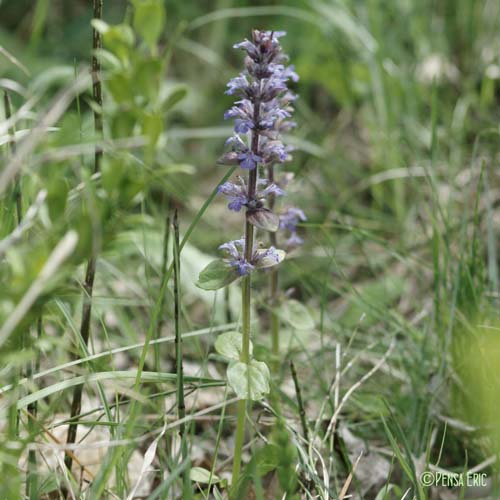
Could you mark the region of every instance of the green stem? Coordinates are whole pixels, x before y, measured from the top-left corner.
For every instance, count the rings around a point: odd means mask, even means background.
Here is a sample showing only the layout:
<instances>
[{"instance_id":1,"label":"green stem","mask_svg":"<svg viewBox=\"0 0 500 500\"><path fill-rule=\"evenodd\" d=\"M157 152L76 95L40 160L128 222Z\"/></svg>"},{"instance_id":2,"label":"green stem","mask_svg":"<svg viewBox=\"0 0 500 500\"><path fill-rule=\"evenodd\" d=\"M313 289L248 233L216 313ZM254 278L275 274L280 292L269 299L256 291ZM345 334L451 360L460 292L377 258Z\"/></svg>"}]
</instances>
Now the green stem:
<instances>
[{"instance_id":1,"label":"green stem","mask_svg":"<svg viewBox=\"0 0 500 500\"><path fill-rule=\"evenodd\" d=\"M305 410L302 398L301 391L296 370L293 361L290 361L290 368L294 384L299 412L303 433L304 438L308 443L309 438L308 433L308 429Z\"/></svg>"},{"instance_id":2,"label":"green stem","mask_svg":"<svg viewBox=\"0 0 500 500\"><path fill-rule=\"evenodd\" d=\"M180 276L180 251L178 214L177 209L174 214L173 222L174 236L174 321L175 336L176 356L177 392L177 399L178 419L182 421L179 426L179 434L181 441L181 457L182 463L189 459L186 431L184 420L185 416L184 384L183 373L183 363L182 340L180 329L180 313L181 315L180 292L181 279ZM192 497L192 491L191 487L189 465L182 473L183 483L183 498L188 499Z\"/></svg>"},{"instance_id":3,"label":"green stem","mask_svg":"<svg viewBox=\"0 0 500 500\"><path fill-rule=\"evenodd\" d=\"M276 309L278 305L278 273L277 269L272 269L270 273L270 305L271 307L270 320L272 347L272 363L271 367L274 374L278 373L280 368L280 321Z\"/></svg>"},{"instance_id":4,"label":"green stem","mask_svg":"<svg viewBox=\"0 0 500 500\"><path fill-rule=\"evenodd\" d=\"M15 200L16 210L17 223L20 225L23 217L22 202L22 198L21 183L20 174L17 174L15 180L13 195ZM4 102L5 116L6 120L10 119L12 115L12 107L10 97L6 90L4 93ZM16 152L16 140L15 136L16 132L14 124L8 131L10 136L9 141L10 152L13 154Z\"/></svg>"},{"instance_id":5,"label":"green stem","mask_svg":"<svg viewBox=\"0 0 500 500\"><path fill-rule=\"evenodd\" d=\"M242 352L240 358L243 363L249 364L250 360L250 334L251 312L251 278L249 273L242 279ZM236 489L241 468L241 458L244 441L246 411L247 401L242 399L238 401L237 408L237 417L232 477L232 487ZM254 230L252 225L247 222L245 235L246 249L253 248L253 240Z\"/></svg>"},{"instance_id":6,"label":"green stem","mask_svg":"<svg viewBox=\"0 0 500 500\"><path fill-rule=\"evenodd\" d=\"M168 270L168 250L170 238L170 229L171 225L170 208L168 201L166 205L167 216L166 217L164 234L163 245L162 272L161 274L162 278L162 283ZM154 360L155 358L154 367L155 371L160 372L160 366L161 352L159 344L155 344L154 349ZM156 339L160 338L163 327L165 323L165 316L162 314L157 324ZM163 294L161 298L161 312L164 309L166 294Z\"/></svg>"},{"instance_id":7,"label":"green stem","mask_svg":"<svg viewBox=\"0 0 500 500\"><path fill-rule=\"evenodd\" d=\"M247 274L242 281L242 352L240 358L241 362L248 364L250 363L250 334L251 312L251 275ZM245 426L246 404L246 400L239 400L237 407L237 419L233 465L232 478L232 486L237 489L237 485L241 467L241 458L244 439ZM245 258L249 263L252 259L254 250L254 226L246 220L245 225ZM258 177L258 166L249 172L248 181L248 196L251 200L255 195ZM259 147L259 134L257 130L252 129L251 151L257 155ZM260 107L260 103L257 99L254 105L254 113L253 120L255 124L259 123ZM250 391L249 382L248 384L248 394ZM247 372L249 376L249 370Z\"/></svg>"},{"instance_id":8,"label":"green stem","mask_svg":"<svg viewBox=\"0 0 500 500\"><path fill-rule=\"evenodd\" d=\"M246 410L246 400L239 400L237 404L237 417L235 437L234 452L232 476L232 488L235 493L237 490L237 485L241 468L241 457L244 441Z\"/></svg>"},{"instance_id":9,"label":"green stem","mask_svg":"<svg viewBox=\"0 0 500 500\"><path fill-rule=\"evenodd\" d=\"M36 454L36 450L30 450L28 457L28 475L26 485L26 496L31 500L35 500L38 496L37 460ZM38 408L36 400L35 402L29 404L27 409L28 415L28 427L30 438L34 440L35 433L37 429L36 422L37 412ZM29 363L28 366L29 370L27 373L27 378L32 378L33 374L33 368L37 374L40 368L40 357L38 352L37 352L33 367ZM40 343L43 327L43 316L41 311L37 321L37 339Z\"/></svg>"}]
</instances>

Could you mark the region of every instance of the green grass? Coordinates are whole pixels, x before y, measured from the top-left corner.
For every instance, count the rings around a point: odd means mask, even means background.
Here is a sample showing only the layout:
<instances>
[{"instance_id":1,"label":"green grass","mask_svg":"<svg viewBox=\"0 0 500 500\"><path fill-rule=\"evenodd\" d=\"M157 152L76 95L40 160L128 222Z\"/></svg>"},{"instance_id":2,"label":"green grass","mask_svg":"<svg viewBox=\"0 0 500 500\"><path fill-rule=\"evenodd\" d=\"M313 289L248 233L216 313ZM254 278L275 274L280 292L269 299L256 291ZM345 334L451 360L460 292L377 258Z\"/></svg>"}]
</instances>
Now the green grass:
<instances>
[{"instance_id":1,"label":"green grass","mask_svg":"<svg viewBox=\"0 0 500 500\"><path fill-rule=\"evenodd\" d=\"M280 271L280 287L306 306L315 328L301 330L293 319L280 316L282 362L272 379L273 397L253 405L246 422L247 436L239 491L242 498L339 498L349 480L348 492L364 499L431 498L431 490L418 480L423 470L459 473L480 468L493 482L480 498L498 498L498 471L493 459L498 452L498 371L494 333L498 327L498 179L495 171L499 139L500 6L492 0L445 0L252 2L227 0L208 2L166 2L167 22L153 47L139 41L130 46L104 34L103 75L103 141L94 130L95 107L88 78L83 77L91 59L90 5L43 1L2 3L0 44L11 56L0 53L0 84L11 104L10 112L2 95L0 142L0 498L62 498L72 491L76 498L128 498L145 462L145 498L181 498L191 486L193 498L224 498L231 473L237 403L224 378L225 364L213 347L218 333L234 330L241 321L239 286L230 285L228 295L196 289L197 273L217 255L216 246L241 232L241 218L228 214L216 188L236 172L215 165L230 127L221 118L231 99L223 94L227 79L237 73L241 59L230 47L256 26L289 31L283 43L300 76L291 168L297 175L289 202L302 207L309 218L302 226L306 244L288 256ZM267 275L253 282L252 342L257 359L272 362ZM77 443L71 447L74 467L70 475L54 455L65 443L73 388L84 389ZM80 325L86 261L98 249L89 342L82 341ZM176 246L166 232L168 210L179 209L179 266L175 266ZM104 2L104 20L116 25L127 16L125 2ZM182 334L183 392L177 383L175 329ZM77 235L73 250L54 261L54 250L67 235ZM94 174L95 145L104 148L101 172ZM193 466L206 469L206 480L188 481ZM176 395L184 392L186 416L180 421ZM180 291L173 288L174 268L180 269ZM16 235L20 211L26 227Z\"/></svg>"}]
</instances>

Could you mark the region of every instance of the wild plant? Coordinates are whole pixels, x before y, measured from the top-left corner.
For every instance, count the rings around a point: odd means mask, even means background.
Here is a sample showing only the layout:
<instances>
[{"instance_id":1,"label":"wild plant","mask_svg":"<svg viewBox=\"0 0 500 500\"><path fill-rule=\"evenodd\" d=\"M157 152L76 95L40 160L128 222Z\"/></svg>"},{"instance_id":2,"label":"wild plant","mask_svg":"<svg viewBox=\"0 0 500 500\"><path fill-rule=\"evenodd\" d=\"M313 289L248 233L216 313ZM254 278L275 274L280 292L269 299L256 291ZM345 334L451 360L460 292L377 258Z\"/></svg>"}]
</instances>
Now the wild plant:
<instances>
[{"instance_id":1,"label":"wild plant","mask_svg":"<svg viewBox=\"0 0 500 500\"><path fill-rule=\"evenodd\" d=\"M228 181L219 186L219 192L227 197L229 210L240 212L244 210L244 237L220 245L219 249L224 253L223 258L212 262L200 273L198 285L206 290L218 290L241 278L242 299L241 308L241 332L226 332L218 337L215 346L218 352L230 360L227 372L228 383L240 398L238 402L232 480L233 486L238 483L241 466L241 456L244 440L247 402L261 400L270 390L270 373L267 364L256 359L252 355L251 329L252 277L255 272L262 270L271 272L272 306L276 304L278 297L276 267L285 259L285 251L275 247L276 237L271 235L271 246L263 248L257 238L258 230L267 231L272 235L282 227L291 233L291 244L298 242L296 226L297 218L305 218L301 210L289 211L281 217L273 210L276 198L285 195L283 180L275 181L274 165L286 162L290 158L289 149L282 142L281 133L295 126L290 120L295 95L288 90L287 82L299 80L293 68L286 65L288 58L283 52L279 40L286 33L254 30L251 38L233 46L245 52L245 70L229 81L226 93L239 98L225 114L225 119L234 119L234 134L225 142L228 149L219 161L225 165L238 165L245 174L232 181ZM279 359L279 331L276 325L273 329L273 348L275 359Z\"/></svg>"}]
</instances>

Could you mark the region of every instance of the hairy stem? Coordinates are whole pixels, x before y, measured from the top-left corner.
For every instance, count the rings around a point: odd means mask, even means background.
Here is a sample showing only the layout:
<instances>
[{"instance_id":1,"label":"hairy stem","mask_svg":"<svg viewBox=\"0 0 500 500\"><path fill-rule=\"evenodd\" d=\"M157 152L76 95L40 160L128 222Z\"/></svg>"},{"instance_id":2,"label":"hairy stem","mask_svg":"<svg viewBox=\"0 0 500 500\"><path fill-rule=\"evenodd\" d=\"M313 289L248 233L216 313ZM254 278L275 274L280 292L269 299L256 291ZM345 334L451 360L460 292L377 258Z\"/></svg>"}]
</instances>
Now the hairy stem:
<instances>
[{"instance_id":1,"label":"hairy stem","mask_svg":"<svg viewBox=\"0 0 500 500\"><path fill-rule=\"evenodd\" d=\"M82 312L82 317L80 329L80 334L84 343L87 344L90 336L90 329L93 289L97 259L97 250L93 244L92 254L88 260L84 284L84 288ZM94 111L94 123L96 134L102 136L103 129L102 114L102 89L100 77L100 63L95 53L96 50L102 48L101 34L93 28L92 43L93 50L92 63L93 97L99 109ZM68 428L68 432L66 441L68 445L75 443L77 433L78 421L74 418L80 414L83 389L83 385L79 385L75 389L73 393L70 416L71 422ZM93 19L102 19L103 4L103 0L93 0ZM96 145L94 159L94 171L99 172L102 156L102 149ZM73 460L71 455L66 452L65 461L66 466L70 471Z\"/></svg>"},{"instance_id":2,"label":"hairy stem","mask_svg":"<svg viewBox=\"0 0 500 500\"><path fill-rule=\"evenodd\" d=\"M242 352L240 358L242 362L248 364L250 361L250 334L251 312L251 275L247 274L242 281ZM241 457L244 440L245 424L246 404L246 400L239 400L237 407L237 418L232 477L232 485L236 489L241 467ZM246 220L245 225L245 259L250 262L254 252L254 226ZM255 195L258 177L258 166L249 172L248 181L248 196L251 200ZM253 153L257 154L259 146L259 135L258 130L252 129L251 149ZM260 103L257 99L254 105L254 113L253 120L255 124L259 124Z\"/></svg>"}]
</instances>

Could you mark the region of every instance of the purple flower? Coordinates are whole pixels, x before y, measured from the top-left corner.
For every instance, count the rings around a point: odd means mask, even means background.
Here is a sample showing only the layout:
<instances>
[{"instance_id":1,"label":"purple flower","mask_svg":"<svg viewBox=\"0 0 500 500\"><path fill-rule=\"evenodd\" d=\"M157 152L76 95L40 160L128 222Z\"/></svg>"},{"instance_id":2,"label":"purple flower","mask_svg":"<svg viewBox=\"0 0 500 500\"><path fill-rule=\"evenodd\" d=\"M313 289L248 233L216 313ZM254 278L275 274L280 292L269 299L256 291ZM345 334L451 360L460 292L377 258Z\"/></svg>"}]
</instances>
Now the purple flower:
<instances>
[{"instance_id":1,"label":"purple flower","mask_svg":"<svg viewBox=\"0 0 500 500\"><path fill-rule=\"evenodd\" d=\"M273 129L276 123L280 120L282 120L291 116L291 112L286 109L281 107L278 100L275 99L262 105L259 124L258 124L260 129Z\"/></svg>"},{"instance_id":2,"label":"purple flower","mask_svg":"<svg viewBox=\"0 0 500 500\"><path fill-rule=\"evenodd\" d=\"M307 220L307 219L304 213L301 209L294 207L289 207L280 217L280 229L285 229L291 232L296 232L296 229L299 222Z\"/></svg>"},{"instance_id":3,"label":"purple flower","mask_svg":"<svg viewBox=\"0 0 500 500\"><path fill-rule=\"evenodd\" d=\"M298 82L299 78L298 74L295 71L295 67L292 65L286 67L283 65L276 65L276 68L274 70L275 75L285 81L289 80L289 79L293 81L294 82Z\"/></svg>"},{"instance_id":4,"label":"purple flower","mask_svg":"<svg viewBox=\"0 0 500 500\"><path fill-rule=\"evenodd\" d=\"M285 195L284 184L273 183L259 178L261 167L269 169L269 178L274 178L273 165L289 161L291 148L285 146L280 139L280 133L290 130L296 125L290 120L296 95L288 89L288 82L298 82L298 76L293 66L287 66L288 59L282 50L278 39L286 34L282 32L253 30L251 39L235 44L235 48L245 51L245 70L229 81L225 94L238 96L238 100L224 115L224 119L234 119L234 135L227 140L226 145L231 149L222 156L222 163L234 165L238 164L244 170L249 170L248 178L252 181L248 184L241 178L236 182L225 182L217 190L228 198L228 209L239 212L246 207L246 221L260 229L275 231L279 227L287 232L288 244L293 247L303 242L297 233L297 224L307 218L299 208L290 208L280 218L266 207L265 199L271 196L271 207L275 197ZM240 276L245 276L255 268L267 268L279 263L285 254L273 247L266 249L254 249L246 255L244 239L227 242L219 247L227 254L223 259L235 268ZM239 136L250 132L251 136L244 140Z\"/></svg>"},{"instance_id":5,"label":"purple flower","mask_svg":"<svg viewBox=\"0 0 500 500\"><path fill-rule=\"evenodd\" d=\"M278 39L286 34L285 32L278 32L253 30L252 35L252 41L246 40L240 43L234 45L234 48L244 50L252 61L259 63L269 63L275 59L280 59L281 53L281 49Z\"/></svg>"},{"instance_id":6,"label":"purple flower","mask_svg":"<svg viewBox=\"0 0 500 500\"><path fill-rule=\"evenodd\" d=\"M285 241L285 245L290 248L291 247L296 247L301 245L305 242L304 241L301 237L298 236L297 232L292 232L289 238Z\"/></svg>"},{"instance_id":7,"label":"purple flower","mask_svg":"<svg viewBox=\"0 0 500 500\"><path fill-rule=\"evenodd\" d=\"M294 207L289 207L280 217L280 229L288 231L290 234L285 244L289 247L293 247L300 246L304 242L302 238L298 235L297 230L297 226L300 221L305 221L307 219L304 213L301 209Z\"/></svg>"},{"instance_id":8,"label":"purple flower","mask_svg":"<svg viewBox=\"0 0 500 500\"><path fill-rule=\"evenodd\" d=\"M254 251L249 262L245 257L245 241L243 237L242 239L234 240L230 241L219 246L219 249L224 251L227 254L225 260L230 266L235 267L240 276L244 276L250 273L256 266L265 267L270 267L268 263L259 263L264 259L270 259L274 260L276 264L280 262L280 255L275 247L271 247L267 249Z\"/></svg>"},{"instance_id":9,"label":"purple flower","mask_svg":"<svg viewBox=\"0 0 500 500\"><path fill-rule=\"evenodd\" d=\"M226 140L225 145L227 146L231 146L232 150L235 151L242 151L247 149L246 145L241 138L237 135L233 135Z\"/></svg>"},{"instance_id":10,"label":"purple flower","mask_svg":"<svg viewBox=\"0 0 500 500\"><path fill-rule=\"evenodd\" d=\"M245 241L242 237L242 239L230 241L219 246L219 249L225 251L227 255L227 261L231 266L236 268L239 275L244 276L248 274L254 267L251 263L246 260L244 255L245 249Z\"/></svg>"},{"instance_id":11,"label":"purple flower","mask_svg":"<svg viewBox=\"0 0 500 500\"><path fill-rule=\"evenodd\" d=\"M273 183L269 185L266 188L260 192L260 197L264 197L268 196L272 194L276 196L282 196L286 195L286 192L277 185ZM267 180L266 183L267 185Z\"/></svg>"},{"instance_id":12,"label":"purple flower","mask_svg":"<svg viewBox=\"0 0 500 500\"><path fill-rule=\"evenodd\" d=\"M265 250L266 251L256 252L254 255L253 261L256 263L261 260L265 258L269 258L274 259L278 264L280 260L280 257L275 247L271 246L271 247Z\"/></svg>"},{"instance_id":13,"label":"purple flower","mask_svg":"<svg viewBox=\"0 0 500 500\"><path fill-rule=\"evenodd\" d=\"M262 145L259 152L263 159L265 164L269 165L276 163L284 163L289 158L288 152L283 143L277 140L262 140Z\"/></svg>"},{"instance_id":14,"label":"purple flower","mask_svg":"<svg viewBox=\"0 0 500 500\"><path fill-rule=\"evenodd\" d=\"M240 167L247 170L251 170L255 169L258 164L262 161L262 157L248 150L238 154L238 159L240 162Z\"/></svg>"},{"instance_id":15,"label":"purple flower","mask_svg":"<svg viewBox=\"0 0 500 500\"><path fill-rule=\"evenodd\" d=\"M249 86L249 83L245 75L246 74L241 73L240 75L230 80L227 85L228 89L224 94L231 95L240 92L245 93Z\"/></svg>"},{"instance_id":16,"label":"purple flower","mask_svg":"<svg viewBox=\"0 0 500 500\"><path fill-rule=\"evenodd\" d=\"M248 190L245 182L243 178L239 177L239 183L238 184L228 181L218 187L218 193L225 195L228 199L228 209L239 212L243 206L253 209L264 207L264 198L272 194L276 196L282 196L286 194L285 191L274 183L269 184L267 180L259 180L258 184L258 188L254 198L250 199L248 194Z\"/></svg>"},{"instance_id":17,"label":"purple flower","mask_svg":"<svg viewBox=\"0 0 500 500\"><path fill-rule=\"evenodd\" d=\"M240 211L242 207L248 205L248 199L246 186L242 183L238 185L228 181L218 187L218 193L223 194L229 199L228 209L238 212Z\"/></svg>"}]
</instances>

